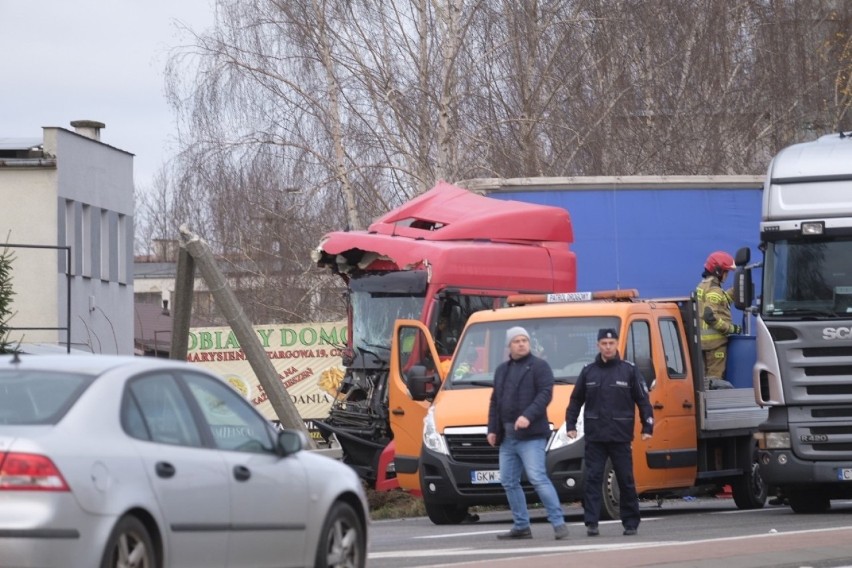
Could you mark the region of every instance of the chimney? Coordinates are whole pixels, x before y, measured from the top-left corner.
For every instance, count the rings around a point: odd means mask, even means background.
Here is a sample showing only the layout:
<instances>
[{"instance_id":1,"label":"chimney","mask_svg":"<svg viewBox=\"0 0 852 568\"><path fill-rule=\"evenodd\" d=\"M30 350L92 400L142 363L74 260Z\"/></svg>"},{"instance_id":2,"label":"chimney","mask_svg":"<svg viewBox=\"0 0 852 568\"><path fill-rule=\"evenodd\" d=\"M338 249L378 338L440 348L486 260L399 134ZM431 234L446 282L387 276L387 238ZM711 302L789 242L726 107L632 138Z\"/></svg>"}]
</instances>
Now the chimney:
<instances>
[{"instance_id":1,"label":"chimney","mask_svg":"<svg viewBox=\"0 0 852 568\"><path fill-rule=\"evenodd\" d=\"M105 128L105 124L101 122L90 120L75 120L70 123L72 127L74 127L76 133L94 140L100 141L100 129Z\"/></svg>"}]
</instances>

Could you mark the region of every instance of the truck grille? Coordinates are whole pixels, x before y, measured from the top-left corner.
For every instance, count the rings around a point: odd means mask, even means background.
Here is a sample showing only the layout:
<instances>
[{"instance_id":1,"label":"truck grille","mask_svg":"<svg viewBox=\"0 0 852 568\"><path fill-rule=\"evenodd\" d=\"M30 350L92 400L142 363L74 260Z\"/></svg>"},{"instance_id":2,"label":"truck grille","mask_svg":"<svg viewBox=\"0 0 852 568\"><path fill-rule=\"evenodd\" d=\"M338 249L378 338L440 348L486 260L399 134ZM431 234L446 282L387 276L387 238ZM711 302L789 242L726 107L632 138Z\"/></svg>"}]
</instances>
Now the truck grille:
<instances>
[{"instance_id":1,"label":"truck grille","mask_svg":"<svg viewBox=\"0 0 852 568\"><path fill-rule=\"evenodd\" d=\"M486 434L446 434L445 437L450 455L454 461L463 463L494 466L495 470L499 461L499 451L498 447L493 447L487 442Z\"/></svg>"}]
</instances>

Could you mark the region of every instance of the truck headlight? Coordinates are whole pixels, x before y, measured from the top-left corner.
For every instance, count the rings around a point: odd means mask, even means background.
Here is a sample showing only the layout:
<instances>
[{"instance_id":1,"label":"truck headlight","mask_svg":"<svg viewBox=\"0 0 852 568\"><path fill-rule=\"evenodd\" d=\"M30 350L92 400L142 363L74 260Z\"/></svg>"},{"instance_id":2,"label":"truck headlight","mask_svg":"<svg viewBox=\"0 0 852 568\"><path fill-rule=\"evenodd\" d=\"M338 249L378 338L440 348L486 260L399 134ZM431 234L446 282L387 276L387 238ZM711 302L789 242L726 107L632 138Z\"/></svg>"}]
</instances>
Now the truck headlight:
<instances>
[{"instance_id":1,"label":"truck headlight","mask_svg":"<svg viewBox=\"0 0 852 568\"><path fill-rule=\"evenodd\" d=\"M791 449L791 440L789 432L759 432L754 434L756 440L760 449Z\"/></svg>"},{"instance_id":2,"label":"truck headlight","mask_svg":"<svg viewBox=\"0 0 852 568\"><path fill-rule=\"evenodd\" d=\"M449 455L444 436L439 433L435 425L434 416L434 407L430 407L424 419L423 440L424 446L432 451L440 454Z\"/></svg>"},{"instance_id":3,"label":"truck headlight","mask_svg":"<svg viewBox=\"0 0 852 568\"><path fill-rule=\"evenodd\" d=\"M567 432L564 421L556 432L552 434L546 450L549 451L564 447L575 443L584 437L584 432L583 409L582 407L577 420L576 428L577 430L577 436L572 439L567 436Z\"/></svg>"}]
</instances>

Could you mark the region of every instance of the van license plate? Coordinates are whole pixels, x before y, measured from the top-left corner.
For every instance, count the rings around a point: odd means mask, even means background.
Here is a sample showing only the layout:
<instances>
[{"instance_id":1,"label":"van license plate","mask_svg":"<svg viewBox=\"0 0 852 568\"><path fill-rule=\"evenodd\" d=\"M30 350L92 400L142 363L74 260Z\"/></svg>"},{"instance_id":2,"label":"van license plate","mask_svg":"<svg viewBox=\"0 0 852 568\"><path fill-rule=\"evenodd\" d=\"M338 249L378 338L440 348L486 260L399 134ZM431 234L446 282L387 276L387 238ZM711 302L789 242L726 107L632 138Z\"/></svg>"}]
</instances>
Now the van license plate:
<instances>
[{"instance_id":1,"label":"van license plate","mask_svg":"<svg viewBox=\"0 0 852 568\"><path fill-rule=\"evenodd\" d=\"M838 480L843 481L852 481L852 468L841 468L837 470Z\"/></svg>"},{"instance_id":2,"label":"van license plate","mask_svg":"<svg viewBox=\"0 0 852 568\"><path fill-rule=\"evenodd\" d=\"M471 471L471 480L472 484L489 484L500 483L500 474L499 470L484 470L480 471Z\"/></svg>"}]
</instances>

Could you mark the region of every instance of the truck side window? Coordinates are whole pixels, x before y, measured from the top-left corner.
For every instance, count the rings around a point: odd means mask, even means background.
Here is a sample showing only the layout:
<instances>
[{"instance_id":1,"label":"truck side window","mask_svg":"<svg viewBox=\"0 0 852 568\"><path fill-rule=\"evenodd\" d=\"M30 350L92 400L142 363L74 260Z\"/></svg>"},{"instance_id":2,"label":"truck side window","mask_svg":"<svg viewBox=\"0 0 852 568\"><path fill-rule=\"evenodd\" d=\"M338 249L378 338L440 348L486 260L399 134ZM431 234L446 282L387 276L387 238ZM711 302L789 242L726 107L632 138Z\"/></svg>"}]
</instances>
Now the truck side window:
<instances>
[{"instance_id":1,"label":"truck side window","mask_svg":"<svg viewBox=\"0 0 852 568\"><path fill-rule=\"evenodd\" d=\"M462 331L469 317L477 311L492 309L497 305L505 301L505 297L470 295L461 294L447 297L443 301L434 326L434 339L439 356L448 358L453 355Z\"/></svg>"},{"instance_id":2,"label":"truck side window","mask_svg":"<svg viewBox=\"0 0 852 568\"><path fill-rule=\"evenodd\" d=\"M644 378L650 387L655 378L652 354L651 350L650 327L648 321L633 321L630 326L625 350L624 359L633 362L642 372Z\"/></svg>"},{"instance_id":3,"label":"truck side window","mask_svg":"<svg viewBox=\"0 0 852 568\"><path fill-rule=\"evenodd\" d=\"M683 348L681 342L681 338L676 320L670 319L662 319L659 323L660 333L666 360L667 372L670 378L682 379L686 377L685 370Z\"/></svg>"}]
</instances>

